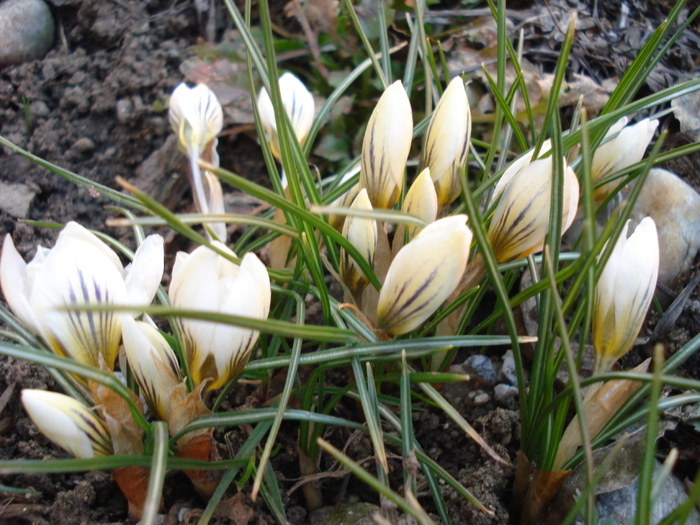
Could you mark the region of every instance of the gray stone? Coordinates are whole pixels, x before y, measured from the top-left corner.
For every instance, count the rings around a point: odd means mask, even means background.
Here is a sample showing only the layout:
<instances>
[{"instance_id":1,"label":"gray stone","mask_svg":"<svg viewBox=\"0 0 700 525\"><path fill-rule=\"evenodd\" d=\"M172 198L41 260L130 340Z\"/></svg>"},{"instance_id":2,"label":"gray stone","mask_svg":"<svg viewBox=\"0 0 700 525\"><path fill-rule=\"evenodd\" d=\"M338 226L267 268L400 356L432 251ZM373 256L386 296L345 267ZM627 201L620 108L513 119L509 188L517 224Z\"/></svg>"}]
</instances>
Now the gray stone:
<instances>
[{"instance_id":1,"label":"gray stone","mask_svg":"<svg viewBox=\"0 0 700 525\"><path fill-rule=\"evenodd\" d=\"M511 385L503 384L499 384L494 387L494 399L500 404L510 408L514 403L514 399L518 396L519 392L517 387Z\"/></svg>"},{"instance_id":2,"label":"gray stone","mask_svg":"<svg viewBox=\"0 0 700 525\"><path fill-rule=\"evenodd\" d=\"M0 3L0 68L42 58L53 45L55 28L52 15L48 7L43 0L6 0Z\"/></svg>"},{"instance_id":3,"label":"gray stone","mask_svg":"<svg viewBox=\"0 0 700 525\"><path fill-rule=\"evenodd\" d=\"M517 378L515 362L512 350L508 350L504 355L502 365L499 376L499 380L505 380L512 385L517 386Z\"/></svg>"},{"instance_id":4,"label":"gray stone","mask_svg":"<svg viewBox=\"0 0 700 525\"><path fill-rule=\"evenodd\" d=\"M36 196L36 192L24 184L12 183L8 183L0 181L0 209L13 217L23 219L28 217L32 206L33 201Z\"/></svg>"},{"instance_id":5,"label":"gray stone","mask_svg":"<svg viewBox=\"0 0 700 525\"><path fill-rule=\"evenodd\" d=\"M689 269L700 247L700 195L694 189L675 174L665 169L656 168L651 170L631 214L630 233L645 216L651 216L656 224L659 239L660 261L658 282L672 287L677 279Z\"/></svg>"},{"instance_id":6,"label":"gray stone","mask_svg":"<svg viewBox=\"0 0 700 525\"><path fill-rule=\"evenodd\" d=\"M471 374L475 374L482 382L490 384L495 383L498 378L491 361L487 356L481 355L472 355L464 362L462 366L465 371Z\"/></svg>"}]
</instances>

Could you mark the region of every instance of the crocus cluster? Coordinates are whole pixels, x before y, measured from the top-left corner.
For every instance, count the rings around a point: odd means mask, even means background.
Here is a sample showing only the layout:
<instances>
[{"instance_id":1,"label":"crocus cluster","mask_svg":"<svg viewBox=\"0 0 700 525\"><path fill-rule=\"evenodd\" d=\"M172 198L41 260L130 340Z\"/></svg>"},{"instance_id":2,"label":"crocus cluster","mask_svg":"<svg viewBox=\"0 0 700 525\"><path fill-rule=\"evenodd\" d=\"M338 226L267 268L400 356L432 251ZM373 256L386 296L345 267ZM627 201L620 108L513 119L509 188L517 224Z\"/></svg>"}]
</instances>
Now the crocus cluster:
<instances>
[{"instance_id":1,"label":"crocus cluster","mask_svg":"<svg viewBox=\"0 0 700 525\"><path fill-rule=\"evenodd\" d=\"M52 250L38 246L36 256L28 265L18 253L10 236L5 237L0 264L0 281L4 295L13 312L57 354L112 372L122 343L127 360L153 417L170 422L173 435L185 424L181 408L186 404L184 378L174 351L150 319L135 320L152 301L162 278L164 257L162 236L148 236L136 252L130 265L124 268L117 254L94 234L75 222L66 225ZM224 257L205 247L199 247L190 254L179 252L173 271L169 297L173 306L183 309L208 311L265 319L270 309L270 283L266 268L253 253L245 254L240 265L231 261L236 255L216 240L213 244L230 257ZM112 426L111 419L119 422L122 415L100 406L100 415L70 397L59 393L25 390L21 397L27 413L47 437L77 457L88 458L125 450L118 427ZM250 357L259 334L254 330L204 321L178 318L189 374L195 386L194 396L221 387L240 373ZM88 383L96 403L103 386ZM129 313L109 307L129 307Z\"/></svg>"},{"instance_id":2,"label":"crocus cluster","mask_svg":"<svg viewBox=\"0 0 700 525\"><path fill-rule=\"evenodd\" d=\"M360 305L377 309L365 313L388 334L393 336L405 334L415 329L428 319L453 292L460 280L469 256L471 233L466 224L466 215L460 215L436 220L441 209L445 210L461 193L460 179L466 160L471 129L469 110L464 83L459 77L450 82L433 115L425 139L420 172L404 197L401 209L421 220L427 226L401 225L396 229L390 248L383 224L368 218L348 216L341 231L384 282L378 297L363 301L358 293L370 283L357 263L342 249L340 275ZM397 204L404 190L405 171L412 140L413 120L410 102L401 82L397 81L388 87L380 98L369 120L363 140L359 186L338 203L346 205L351 197L350 209L367 211L392 208ZM375 261L376 252L381 252L381 257Z\"/></svg>"}]
</instances>

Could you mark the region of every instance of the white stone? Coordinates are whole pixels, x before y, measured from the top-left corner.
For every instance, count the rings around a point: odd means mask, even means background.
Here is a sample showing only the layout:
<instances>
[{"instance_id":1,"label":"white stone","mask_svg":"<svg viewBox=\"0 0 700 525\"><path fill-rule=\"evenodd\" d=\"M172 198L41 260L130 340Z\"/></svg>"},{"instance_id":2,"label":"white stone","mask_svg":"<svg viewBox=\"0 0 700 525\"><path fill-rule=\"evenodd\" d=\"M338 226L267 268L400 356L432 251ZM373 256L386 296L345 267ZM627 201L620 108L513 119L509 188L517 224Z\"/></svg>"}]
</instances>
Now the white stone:
<instances>
[{"instance_id":1,"label":"white stone","mask_svg":"<svg viewBox=\"0 0 700 525\"><path fill-rule=\"evenodd\" d=\"M658 282L672 287L676 280L689 269L700 247L700 195L694 189L675 174L665 169L653 168L650 172L632 212L630 232L646 216L652 217L655 221L659 237L660 261Z\"/></svg>"},{"instance_id":2,"label":"white stone","mask_svg":"<svg viewBox=\"0 0 700 525\"><path fill-rule=\"evenodd\" d=\"M54 21L50 10L43 0L0 0L0 68L42 58L54 43Z\"/></svg>"}]
</instances>

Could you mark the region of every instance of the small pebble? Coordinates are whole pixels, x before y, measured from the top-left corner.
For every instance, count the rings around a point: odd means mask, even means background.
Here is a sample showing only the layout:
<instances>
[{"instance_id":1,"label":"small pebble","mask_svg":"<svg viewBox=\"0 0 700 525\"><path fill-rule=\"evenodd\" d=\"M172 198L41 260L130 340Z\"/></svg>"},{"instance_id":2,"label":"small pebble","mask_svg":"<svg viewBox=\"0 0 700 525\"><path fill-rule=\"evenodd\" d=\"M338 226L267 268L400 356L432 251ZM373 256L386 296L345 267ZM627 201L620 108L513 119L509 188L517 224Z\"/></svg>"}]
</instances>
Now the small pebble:
<instances>
[{"instance_id":1,"label":"small pebble","mask_svg":"<svg viewBox=\"0 0 700 525\"><path fill-rule=\"evenodd\" d=\"M510 406L512 404L511 401L519 394L517 387L511 385L503 384L499 384L494 387L494 399L499 403L506 406Z\"/></svg>"},{"instance_id":2,"label":"small pebble","mask_svg":"<svg viewBox=\"0 0 700 525\"><path fill-rule=\"evenodd\" d=\"M481 355L472 355L462 364L462 368L467 372L471 374L475 374L482 382L491 384L496 382L497 376L491 361L487 356Z\"/></svg>"},{"instance_id":3,"label":"small pebble","mask_svg":"<svg viewBox=\"0 0 700 525\"><path fill-rule=\"evenodd\" d=\"M30 103L29 109L32 116L40 118L48 116L50 113L50 109L44 101L40 100L35 100Z\"/></svg>"},{"instance_id":4,"label":"small pebble","mask_svg":"<svg viewBox=\"0 0 700 525\"><path fill-rule=\"evenodd\" d=\"M53 44L55 27L51 11L43 0L6 0L0 3L0 68L42 58L46 54Z\"/></svg>"},{"instance_id":5,"label":"small pebble","mask_svg":"<svg viewBox=\"0 0 700 525\"><path fill-rule=\"evenodd\" d=\"M481 393L477 395L476 395L473 400L472 402L474 406L480 406L484 405L489 402L490 398L490 396L486 393Z\"/></svg>"},{"instance_id":6,"label":"small pebble","mask_svg":"<svg viewBox=\"0 0 700 525\"><path fill-rule=\"evenodd\" d=\"M133 103L128 99L121 99L117 101L116 107L117 119L120 123L125 124L129 123L132 119L134 111Z\"/></svg>"},{"instance_id":7,"label":"small pebble","mask_svg":"<svg viewBox=\"0 0 700 525\"><path fill-rule=\"evenodd\" d=\"M90 138L86 137L82 137L73 144L72 149L79 153L86 154L93 152L95 148L95 144Z\"/></svg>"},{"instance_id":8,"label":"small pebble","mask_svg":"<svg viewBox=\"0 0 700 525\"><path fill-rule=\"evenodd\" d=\"M513 350L508 350L504 355L501 370L499 376L499 380L505 380L512 385L517 385L517 379L515 363L513 354Z\"/></svg>"}]
</instances>

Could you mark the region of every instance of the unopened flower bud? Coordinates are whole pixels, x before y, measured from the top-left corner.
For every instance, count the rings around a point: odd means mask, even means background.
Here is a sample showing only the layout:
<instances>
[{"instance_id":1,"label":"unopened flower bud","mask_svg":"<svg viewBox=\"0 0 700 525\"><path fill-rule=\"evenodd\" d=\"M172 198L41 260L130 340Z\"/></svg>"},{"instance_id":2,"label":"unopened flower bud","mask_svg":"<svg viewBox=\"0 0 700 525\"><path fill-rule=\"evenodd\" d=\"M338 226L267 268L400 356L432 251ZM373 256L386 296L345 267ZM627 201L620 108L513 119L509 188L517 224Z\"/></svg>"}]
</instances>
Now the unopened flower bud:
<instances>
[{"instance_id":1,"label":"unopened flower bud","mask_svg":"<svg viewBox=\"0 0 700 525\"><path fill-rule=\"evenodd\" d=\"M504 187L490 225L488 235L498 262L502 263L518 259L542 250L549 226L552 185L552 159L551 157L531 162L520 169ZM579 185L574 171L564 163L563 220L562 233L567 230L575 218L579 194Z\"/></svg>"},{"instance_id":2,"label":"unopened flower bud","mask_svg":"<svg viewBox=\"0 0 700 525\"><path fill-rule=\"evenodd\" d=\"M455 289L460 281L468 260L472 233L466 225L467 216L457 215L438 220L427 226L410 242L400 250L392 262L380 293L377 310L378 322L391 335L402 335L415 329L433 314Z\"/></svg>"},{"instance_id":3,"label":"unopened flower bud","mask_svg":"<svg viewBox=\"0 0 700 525\"><path fill-rule=\"evenodd\" d=\"M372 266L377 240L377 224L374 220L365 218L348 216L343 227L343 235L360 253L368 263ZM363 289L370 282L353 258L349 256L345 250L341 249L340 254L340 274L343 281L351 290L358 291ZM372 207L368 198L366 189L362 189L353 202L351 209L371 211Z\"/></svg>"},{"instance_id":4,"label":"unopened flower bud","mask_svg":"<svg viewBox=\"0 0 700 525\"><path fill-rule=\"evenodd\" d=\"M443 208L450 205L459 195L461 191L460 178L467 159L471 129L471 118L468 100L463 80L459 77L455 77L449 84L442 96L433 114L426 133L421 166L430 168L430 173L435 185L439 206Z\"/></svg>"},{"instance_id":5,"label":"unopened flower bud","mask_svg":"<svg viewBox=\"0 0 700 525\"><path fill-rule=\"evenodd\" d=\"M87 459L112 454L112 446L110 436L103 422L97 417L84 405L71 397L59 393L32 389L23 389L21 399L24 408L34 423L45 436L54 443L67 451L75 457Z\"/></svg>"},{"instance_id":6,"label":"unopened flower bud","mask_svg":"<svg viewBox=\"0 0 700 525\"><path fill-rule=\"evenodd\" d=\"M292 73L285 73L279 79L279 87L284 108L296 137L300 144L303 145L307 137L313 123L315 112L315 104L313 96L302 82ZM263 86L258 96L258 106L262 127L268 135L271 149L273 154L277 159L281 158L277 127L273 103L267 91Z\"/></svg>"},{"instance_id":7,"label":"unopened flower bud","mask_svg":"<svg viewBox=\"0 0 700 525\"><path fill-rule=\"evenodd\" d=\"M629 221L624 227L609 258L597 284L595 291L592 334L595 353L595 375L609 371L615 362L632 347L641 327L654 294L659 268L659 245L655 223L652 218L648 217L643 219L629 238L627 236Z\"/></svg>"},{"instance_id":8,"label":"unopened flower bud","mask_svg":"<svg viewBox=\"0 0 700 525\"><path fill-rule=\"evenodd\" d=\"M379 100L371 116L364 136L361 159L360 186L367 189L370 202L374 208L387 209L393 207L398 200L403 188L405 168L412 140L413 124L410 102L401 81L397 81L387 88Z\"/></svg>"},{"instance_id":9,"label":"unopened flower bud","mask_svg":"<svg viewBox=\"0 0 700 525\"><path fill-rule=\"evenodd\" d=\"M621 181L614 181L599 185L603 181L616 172L620 171L640 161L643 157L646 149L653 137L659 122L658 120L644 119L633 125L627 126L628 117L623 117L612 126L606 135L606 139L616 134L618 135L603 143L596 151L592 160L591 175L593 182L597 187L594 192L595 200L602 201L620 185Z\"/></svg>"}]
</instances>

